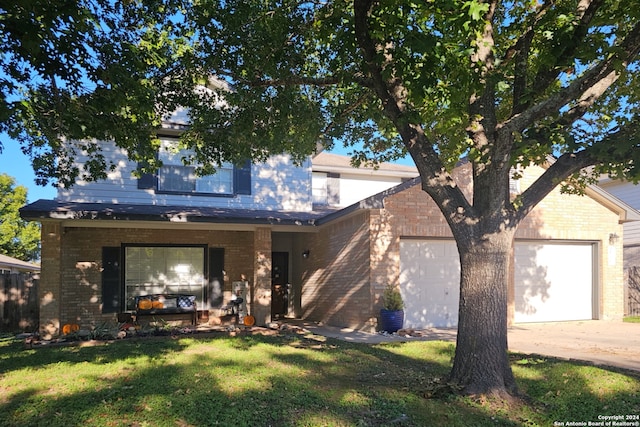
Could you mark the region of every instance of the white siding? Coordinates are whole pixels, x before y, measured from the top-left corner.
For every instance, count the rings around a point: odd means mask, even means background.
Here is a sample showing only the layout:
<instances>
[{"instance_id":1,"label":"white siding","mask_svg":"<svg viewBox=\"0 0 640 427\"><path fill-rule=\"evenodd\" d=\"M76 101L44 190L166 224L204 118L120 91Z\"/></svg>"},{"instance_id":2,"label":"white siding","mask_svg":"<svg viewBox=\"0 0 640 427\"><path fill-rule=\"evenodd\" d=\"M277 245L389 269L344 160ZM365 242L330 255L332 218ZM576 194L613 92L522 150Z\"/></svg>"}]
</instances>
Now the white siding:
<instances>
[{"instance_id":1,"label":"white siding","mask_svg":"<svg viewBox=\"0 0 640 427\"><path fill-rule=\"evenodd\" d=\"M232 197L192 195L158 194L153 190L138 189L138 180L132 174L137 165L127 159L125 152L119 149L112 143L103 143L103 153L107 159L112 159L117 165L116 170L108 174L108 179L95 182L78 181L72 188L59 190L57 199L64 201L99 203L114 203L216 207L230 208L273 210L308 211L312 209L311 190L311 164L308 160L300 167L294 166L288 155L278 155L271 158L266 163L252 166L252 195L237 195ZM83 159L77 159L81 163Z\"/></svg>"},{"instance_id":2,"label":"white siding","mask_svg":"<svg viewBox=\"0 0 640 427\"><path fill-rule=\"evenodd\" d=\"M623 224L624 232L623 230L624 246L636 245L640 244L640 222L631 222Z\"/></svg>"},{"instance_id":3,"label":"white siding","mask_svg":"<svg viewBox=\"0 0 640 427\"><path fill-rule=\"evenodd\" d=\"M640 186L634 184L629 182L617 181L609 181L605 182L601 182L599 186L619 199L636 209L640 209Z\"/></svg>"},{"instance_id":4,"label":"white siding","mask_svg":"<svg viewBox=\"0 0 640 427\"><path fill-rule=\"evenodd\" d=\"M393 187L402 183L401 178L385 176L380 177L374 175L364 176L341 174L339 179L340 185L340 206L343 207L349 206L359 201Z\"/></svg>"},{"instance_id":5,"label":"white siding","mask_svg":"<svg viewBox=\"0 0 640 427\"><path fill-rule=\"evenodd\" d=\"M599 186L614 196L636 209L640 209L640 186L629 182L621 181L607 181L600 182ZM627 246L640 244L640 222L636 221L632 222L628 222L623 225L624 229L624 245Z\"/></svg>"}]
</instances>

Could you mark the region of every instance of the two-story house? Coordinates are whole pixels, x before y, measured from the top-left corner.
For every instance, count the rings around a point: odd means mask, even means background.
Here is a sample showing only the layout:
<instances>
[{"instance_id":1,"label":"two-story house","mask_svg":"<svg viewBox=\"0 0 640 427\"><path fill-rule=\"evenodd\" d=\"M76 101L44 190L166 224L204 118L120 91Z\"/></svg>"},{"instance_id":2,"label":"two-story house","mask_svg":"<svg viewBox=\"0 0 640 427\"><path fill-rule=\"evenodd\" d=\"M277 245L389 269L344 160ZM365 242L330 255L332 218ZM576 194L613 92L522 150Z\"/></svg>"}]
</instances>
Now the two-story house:
<instances>
[{"instance_id":1,"label":"two-story house","mask_svg":"<svg viewBox=\"0 0 640 427\"><path fill-rule=\"evenodd\" d=\"M136 167L110 143L103 143L107 154L120 166L101 182L78 182L74 187L59 191L56 200L39 200L22 208L21 217L42 222L42 256L40 325L43 335L58 335L62 324L75 323L85 327L114 319L132 309L130 301L137 296L155 293L175 293L195 295L199 322L211 322L228 302L235 283L246 283L249 312L260 326L285 315L363 330L376 330L381 291L388 284L400 286L406 305L406 327L455 326L457 319L457 285L459 273L455 244L445 221L432 200L422 190L412 168L385 165L377 170L348 168L348 159L322 154L296 167L286 155L275 155L262 165L220 165L216 176L197 177L171 148L176 140L166 134L159 155L165 163L157 174L136 178L130 173ZM622 282L621 243L611 237L622 234L622 222L638 219L636 212L598 189L589 188L585 197L566 195L554 190L530 215L518 231L514 254L515 264L510 291L510 320L514 322L618 318L622 316ZM530 167L513 191L524 188L541 169ZM455 171L470 186L468 164Z\"/></svg>"}]
</instances>

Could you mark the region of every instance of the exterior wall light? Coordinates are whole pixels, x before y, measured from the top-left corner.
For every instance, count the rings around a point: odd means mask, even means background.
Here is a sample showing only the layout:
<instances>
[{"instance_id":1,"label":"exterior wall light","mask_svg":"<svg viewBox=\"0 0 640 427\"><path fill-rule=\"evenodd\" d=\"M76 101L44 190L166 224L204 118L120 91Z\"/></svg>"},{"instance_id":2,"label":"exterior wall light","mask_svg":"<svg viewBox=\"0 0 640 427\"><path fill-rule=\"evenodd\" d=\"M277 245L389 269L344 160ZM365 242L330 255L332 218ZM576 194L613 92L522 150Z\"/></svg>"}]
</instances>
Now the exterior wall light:
<instances>
[{"instance_id":1,"label":"exterior wall light","mask_svg":"<svg viewBox=\"0 0 640 427\"><path fill-rule=\"evenodd\" d=\"M612 246L617 244L620 238L620 236L616 233L611 233L609 236L609 244L612 245Z\"/></svg>"}]
</instances>

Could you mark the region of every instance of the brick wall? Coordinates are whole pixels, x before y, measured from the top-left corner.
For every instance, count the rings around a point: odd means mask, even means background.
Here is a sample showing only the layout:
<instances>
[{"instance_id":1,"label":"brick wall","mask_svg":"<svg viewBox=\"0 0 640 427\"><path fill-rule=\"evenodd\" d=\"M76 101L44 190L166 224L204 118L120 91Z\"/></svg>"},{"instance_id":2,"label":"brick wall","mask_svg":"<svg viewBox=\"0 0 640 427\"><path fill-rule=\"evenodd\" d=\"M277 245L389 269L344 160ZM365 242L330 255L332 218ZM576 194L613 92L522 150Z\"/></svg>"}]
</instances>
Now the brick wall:
<instances>
[{"instance_id":1,"label":"brick wall","mask_svg":"<svg viewBox=\"0 0 640 427\"><path fill-rule=\"evenodd\" d=\"M49 337L58 333L61 324L60 317L61 298L60 293L60 283L61 235L61 230L58 223L44 222L41 228L41 279L39 291L40 309L40 332L43 337Z\"/></svg>"},{"instance_id":2,"label":"brick wall","mask_svg":"<svg viewBox=\"0 0 640 427\"><path fill-rule=\"evenodd\" d=\"M356 329L367 329L371 327L371 295L369 262L370 258L369 211L359 211L358 213L323 226L319 232L309 237L308 246L310 253L309 259L303 261L301 300L301 314L303 318Z\"/></svg>"},{"instance_id":3,"label":"brick wall","mask_svg":"<svg viewBox=\"0 0 640 427\"><path fill-rule=\"evenodd\" d=\"M115 320L115 314L102 314L101 297L101 269L102 247L109 246L114 247L126 243L155 244L205 244L211 247L223 247L225 251L225 275L224 291L231 292L231 282L246 277L251 281L254 276L254 264L253 253L254 239L253 232L210 230L181 230L90 228L65 228L63 233L56 224L57 233L50 232L50 225L43 226L43 245L40 330L44 335L54 335L58 333L60 326L66 323L76 323L86 328L101 322Z\"/></svg>"}]
</instances>

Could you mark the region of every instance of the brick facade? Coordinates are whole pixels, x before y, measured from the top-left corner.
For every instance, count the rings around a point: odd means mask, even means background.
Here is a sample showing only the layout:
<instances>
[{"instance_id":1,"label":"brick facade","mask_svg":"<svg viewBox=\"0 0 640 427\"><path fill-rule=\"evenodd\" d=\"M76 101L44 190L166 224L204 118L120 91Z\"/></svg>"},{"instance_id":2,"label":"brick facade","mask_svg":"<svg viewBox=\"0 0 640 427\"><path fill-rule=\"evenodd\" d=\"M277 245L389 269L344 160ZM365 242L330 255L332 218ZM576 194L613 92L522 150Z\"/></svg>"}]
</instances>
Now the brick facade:
<instances>
[{"instance_id":1,"label":"brick facade","mask_svg":"<svg viewBox=\"0 0 640 427\"><path fill-rule=\"evenodd\" d=\"M227 294L231 292L231 282L243 278L254 278L254 267L253 259L254 233L239 231L163 229L101 228L68 227L61 230L58 224L52 223L43 223L42 240L43 252L41 282L41 331L45 336L58 335L61 325L68 323L77 323L83 328L90 328L101 322L116 320L116 314L102 314L101 261L103 247L117 247L124 243L155 244L192 244L225 249L225 271L224 290Z\"/></svg>"}]
</instances>

